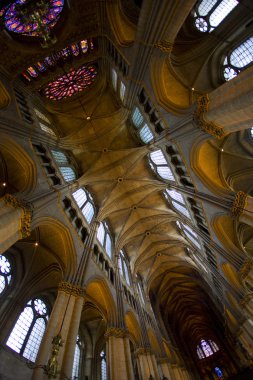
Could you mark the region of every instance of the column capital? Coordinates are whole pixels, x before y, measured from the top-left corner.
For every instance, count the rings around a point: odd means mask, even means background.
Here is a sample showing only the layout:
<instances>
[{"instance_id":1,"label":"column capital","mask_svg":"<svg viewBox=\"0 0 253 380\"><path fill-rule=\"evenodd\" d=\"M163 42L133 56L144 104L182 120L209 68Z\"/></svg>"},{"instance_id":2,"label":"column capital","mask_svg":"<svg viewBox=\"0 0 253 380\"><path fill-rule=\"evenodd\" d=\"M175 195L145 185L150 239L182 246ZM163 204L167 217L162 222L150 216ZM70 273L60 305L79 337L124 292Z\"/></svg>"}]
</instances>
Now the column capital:
<instances>
[{"instance_id":1,"label":"column capital","mask_svg":"<svg viewBox=\"0 0 253 380\"><path fill-rule=\"evenodd\" d=\"M81 287L80 285L75 285L64 281L60 283L58 289L60 291L62 291L68 294L70 294L76 297L84 297L86 292L86 289Z\"/></svg>"},{"instance_id":2,"label":"column capital","mask_svg":"<svg viewBox=\"0 0 253 380\"><path fill-rule=\"evenodd\" d=\"M141 355L152 355L153 353L151 348L145 347L139 347L135 352L135 356L139 357L137 356Z\"/></svg>"},{"instance_id":3,"label":"column capital","mask_svg":"<svg viewBox=\"0 0 253 380\"><path fill-rule=\"evenodd\" d=\"M107 339L112 336L118 338L124 338L129 336L129 334L127 330L123 328L113 327L109 327L106 332L104 336L105 336L105 339Z\"/></svg>"},{"instance_id":4,"label":"column capital","mask_svg":"<svg viewBox=\"0 0 253 380\"><path fill-rule=\"evenodd\" d=\"M10 194L5 194L0 200L3 200L6 205L14 208L15 209L21 208L23 211L23 215L21 218L21 222L20 229L21 237L22 239L27 237L30 236L31 232L31 217L32 213L30 207L26 204L14 196Z\"/></svg>"},{"instance_id":5,"label":"column capital","mask_svg":"<svg viewBox=\"0 0 253 380\"><path fill-rule=\"evenodd\" d=\"M208 94L205 94L197 98L197 106L193 116L193 118L198 127L203 131L213 136L218 139L224 138L225 134L223 127L218 125L213 122L209 121L206 120L205 115L207 113L209 106L210 101L209 98Z\"/></svg>"},{"instance_id":6,"label":"column capital","mask_svg":"<svg viewBox=\"0 0 253 380\"><path fill-rule=\"evenodd\" d=\"M232 216L236 218L240 216L243 212L247 203L247 193L246 193L242 191L238 191L235 196L232 206L231 211Z\"/></svg>"},{"instance_id":7,"label":"column capital","mask_svg":"<svg viewBox=\"0 0 253 380\"><path fill-rule=\"evenodd\" d=\"M165 53L171 53L173 47L173 43L168 41L163 40L156 42L154 45L154 47L159 49L160 50Z\"/></svg>"}]
</instances>

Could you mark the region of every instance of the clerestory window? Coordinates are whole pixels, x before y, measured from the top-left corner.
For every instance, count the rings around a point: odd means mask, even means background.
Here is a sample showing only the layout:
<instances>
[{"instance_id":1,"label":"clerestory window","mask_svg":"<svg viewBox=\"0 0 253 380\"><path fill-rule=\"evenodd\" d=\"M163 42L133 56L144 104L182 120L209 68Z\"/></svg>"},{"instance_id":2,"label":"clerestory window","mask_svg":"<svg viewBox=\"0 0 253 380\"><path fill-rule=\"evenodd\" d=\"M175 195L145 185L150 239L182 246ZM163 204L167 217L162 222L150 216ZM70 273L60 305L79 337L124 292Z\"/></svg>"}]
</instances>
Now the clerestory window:
<instances>
[{"instance_id":1,"label":"clerestory window","mask_svg":"<svg viewBox=\"0 0 253 380\"><path fill-rule=\"evenodd\" d=\"M211 33L228 15L240 2L236 0L203 0L198 2L195 8L194 17L194 22L196 27L199 31L204 33L207 32Z\"/></svg>"},{"instance_id":2,"label":"clerestory window","mask_svg":"<svg viewBox=\"0 0 253 380\"><path fill-rule=\"evenodd\" d=\"M66 182L71 182L76 180L76 173L74 169L70 166L70 163L68 158L66 154L60 151L52 150L51 151L52 155L61 173L61 174Z\"/></svg>"},{"instance_id":3,"label":"clerestory window","mask_svg":"<svg viewBox=\"0 0 253 380\"><path fill-rule=\"evenodd\" d=\"M253 61L253 36L252 36L240 44L232 50L229 53L225 58L223 64L223 72L224 78L227 82L237 76L240 72L249 66Z\"/></svg>"},{"instance_id":4,"label":"clerestory window","mask_svg":"<svg viewBox=\"0 0 253 380\"><path fill-rule=\"evenodd\" d=\"M106 225L108 224L104 221L100 223L97 233L97 238L98 240L105 250L107 254L111 259L112 257L112 240L108 225Z\"/></svg>"},{"instance_id":5,"label":"clerestory window","mask_svg":"<svg viewBox=\"0 0 253 380\"><path fill-rule=\"evenodd\" d=\"M177 226L183 231L186 236L197 248L201 249L201 245L199 241L199 238L195 231L192 230L188 225L178 221L176 221Z\"/></svg>"},{"instance_id":6,"label":"clerestory window","mask_svg":"<svg viewBox=\"0 0 253 380\"><path fill-rule=\"evenodd\" d=\"M102 350L100 354L101 364L101 380L107 380L107 372L106 359L106 355L104 349L103 352Z\"/></svg>"},{"instance_id":7,"label":"clerestory window","mask_svg":"<svg viewBox=\"0 0 253 380\"><path fill-rule=\"evenodd\" d=\"M150 156L150 165L154 172L155 171L157 175L163 179L168 180L175 181L175 178L169 165L166 159L164 154L161 149L155 151L150 153L149 158Z\"/></svg>"},{"instance_id":8,"label":"clerestory window","mask_svg":"<svg viewBox=\"0 0 253 380\"><path fill-rule=\"evenodd\" d=\"M77 204L85 218L88 223L90 224L93 218L95 213L95 209L93 200L89 192L83 188L80 188L72 194Z\"/></svg>"},{"instance_id":9,"label":"clerestory window","mask_svg":"<svg viewBox=\"0 0 253 380\"><path fill-rule=\"evenodd\" d=\"M196 349L197 353L199 359L203 359L212 355L219 350L219 348L215 342L211 340L205 341L207 340L202 339Z\"/></svg>"},{"instance_id":10,"label":"clerestory window","mask_svg":"<svg viewBox=\"0 0 253 380\"><path fill-rule=\"evenodd\" d=\"M39 110L35 108L34 107L34 111L40 127L44 132L52 136L57 136L51 127L51 123L49 119Z\"/></svg>"},{"instance_id":11,"label":"clerestory window","mask_svg":"<svg viewBox=\"0 0 253 380\"><path fill-rule=\"evenodd\" d=\"M75 349L73 364L72 373L72 379L78 380L79 378L80 359L81 357L81 345L79 336L77 336L77 339Z\"/></svg>"},{"instance_id":12,"label":"clerestory window","mask_svg":"<svg viewBox=\"0 0 253 380\"><path fill-rule=\"evenodd\" d=\"M9 337L6 343L6 345L16 352L30 361L35 362L41 341L43 337L45 331L48 318L49 315L47 306L43 300L38 298L36 298L29 301L26 305L15 324Z\"/></svg>"},{"instance_id":13,"label":"clerestory window","mask_svg":"<svg viewBox=\"0 0 253 380\"><path fill-rule=\"evenodd\" d=\"M129 286L131 285L130 279L129 270L126 257L124 252L121 249L119 257L119 264L120 272L122 276L126 281Z\"/></svg>"},{"instance_id":14,"label":"clerestory window","mask_svg":"<svg viewBox=\"0 0 253 380\"><path fill-rule=\"evenodd\" d=\"M4 292L9 284L10 284L12 277L12 269L9 261L4 255L0 255L0 294Z\"/></svg>"},{"instance_id":15,"label":"clerestory window","mask_svg":"<svg viewBox=\"0 0 253 380\"><path fill-rule=\"evenodd\" d=\"M138 133L139 136L142 142L146 144L149 143L154 140L154 136L151 130L151 129L145 121L143 116L141 112L138 107L135 107L132 114L131 119L134 126L137 129Z\"/></svg>"},{"instance_id":16,"label":"clerestory window","mask_svg":"<svg viewBox=\"0 0 253 380\"><path fill-rule=\"evenodd\" d=\"M188 218L191 219L191 217L186 205L186 203L183 196L180 193L173 189L169 190L170 189L166 189L165 192L166 197L170 200L175 209Z\"/></svg>"}]
</instances>

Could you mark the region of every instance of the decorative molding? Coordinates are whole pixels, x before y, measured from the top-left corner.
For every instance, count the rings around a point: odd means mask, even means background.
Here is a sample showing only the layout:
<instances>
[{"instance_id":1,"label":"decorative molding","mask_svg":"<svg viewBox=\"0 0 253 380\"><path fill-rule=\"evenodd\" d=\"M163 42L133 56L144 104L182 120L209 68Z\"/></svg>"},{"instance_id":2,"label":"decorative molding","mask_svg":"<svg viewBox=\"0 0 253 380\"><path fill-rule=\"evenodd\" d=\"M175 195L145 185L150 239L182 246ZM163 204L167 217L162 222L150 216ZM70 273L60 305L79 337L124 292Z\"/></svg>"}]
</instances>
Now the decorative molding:
<instances>
[{"instance_id":1,"label":"decorative molding","mask_svg":"<svg viewBox=\"0 0 253 380\"><path fill-rule=\"evenodd\" d=\"M205 94L200 97L197 98L197 107L195 112L194 113L193 118L198 127L203 131L213 136L218 139L224 138L225 134L223 127L219 126L216 124L205 119L205 113L207 113L209 106L210 101L208 95L209 94Z\"/></svg>"},{"instance_id":2,"label":"decorative molding","mask_svg":"<svg viewBox=\"0 0 253 380\"><path fill-rule=\"evenodd\" d=\"M159 49L160 50L165 53L171 53L171 52L173 48L173 43L170 43L172 42L161 40L163 41L160 41L154 44L154 47Z\"/></svg>"},{"instance_id":3,"label":"decorative molding","mask_svg":"<svg viewBox=\"0 0 253 380\"><path fill-rule=\"evenodd\" d=\"M137 349L134 354L135 354L136 357L140 355L151 355L152 353L152 352L151 348L145 347L141 347Z\"/></svg>"},{"instance_id":4,"label":"decorative molding","mask_svg":"<svg viewBox=\"0 0 253 380\"><path fill-rule=\"evenodd\" d=\"M127 330L123 328L113 327L109 327L106 332L104 336L105 336L105 339L107 339L112 336L118 338L124 338L129 336L129 334Z\"/></svg>"},{"instance_id":5,"label":"decorative molding","mask_svg":"<svg viewBox=\"0 0 253 380\"><path fill-rule=\"evenodd\" d=\"M71 284L70 282L66 282L64 281L60 283L58 289L60 291L62 291L68 294L74 295L76 297L84 297L85 293L85 289L78 285Z\"/></svg>"},{"instance_id":6,"label":"decorative molding","mask_svg":"<svg viewBox=\"0 0 253 380\"><path fill-rule=\"evenodd\" d=\"M10 206L16 209L21 208L23 211L23 216L21 217L20 224L20 229L21 237L22 239L27 237L30 236L31 232L31 211L25 203L18 199L14 196L10 194L5 194L3 198L2 199L6 205Z\"/></svg>"},{"instance_id":7,"label":"decorative molding","mask_svg":"<svg viewBox=\"0 0 253 380\"><path fill-rule=\"evenodd\" d=\"M231 209L231 213L234 218L238 218L242 213L247 203L247 193L243 192L244 191L240 191L236 193L235 198L232 205Z\"/></svg>"},{"instance_id":8,"label":"decorative molding","mask_svg":"<svg viewBox=\"0 0 253 380\"><path fill-rule=\"evenodd\" d=\"M240 270L240 275L242 280L245 280L249 273L252 267L253 263L253 259L251 258L247 258L242 267Z\"/></svg>"}]
</instances>

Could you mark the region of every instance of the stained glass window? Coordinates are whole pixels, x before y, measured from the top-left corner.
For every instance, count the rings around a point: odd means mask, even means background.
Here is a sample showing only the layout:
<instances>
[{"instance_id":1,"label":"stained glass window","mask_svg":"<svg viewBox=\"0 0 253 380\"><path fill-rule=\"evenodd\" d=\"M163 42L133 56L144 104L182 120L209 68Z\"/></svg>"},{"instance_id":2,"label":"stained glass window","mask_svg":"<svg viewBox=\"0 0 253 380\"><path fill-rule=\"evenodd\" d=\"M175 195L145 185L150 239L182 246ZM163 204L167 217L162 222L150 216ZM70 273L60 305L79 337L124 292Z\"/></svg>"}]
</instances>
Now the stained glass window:
<instances>
[{"instance_id":1,"label":"stained glass window","mask_svg":"<svg viewBox=\"0 0 253 380\"><path fill-rule=\"evenodd\" d=\"M43 300L37 298L29 301L24 309L20 315L6 343L6 345L15 351L29 360L34 362L36 359L40 344L44 334L48 317L48 310L46 305Z\"/></svg>"},{"instance_id":2,"label":"stained glass window","mask_svg":"<svg viewBox=\"0 0 253 380\"><path fill-rule=\"evenodd\" d=\"M117 90L117 73L114 68L113 70L112 68L112 84L115 91Z\"/></svg>"},{"instance_id":3,"label":"stained glass window","mask_svg":"<svg viewBox=\"0 0 253 380\"><path fill-rule=\"evenodd\" d=\"M101 364L101 380L107 380L107 374L106 357L104 349L103 352L102 350L100 354Z\"/></svg>"},{"instance_id":4,"label":"stained glass window","mask_svg":"<svg viewBox=\"0 0 253 380\"><path fill-rule=\"evenodd\" d=\"M139 134L142 141L143 142L147 144L147 143L151 142L154 138L153 134L147 124L145 124L140 130Z\"/></svg>"},{"instance_id":5,"label":"stained glass window","mask_svg":"<svg viewBox=\"0 0 253 380\"><path fill-rule=\"evenodd\" d=\"M165 157L161 149L155 151L150 153L150 159L152 164L151 167L160 177L166 180L170 180L175 181L174 175L173 174Z\"/></svg>"},{"instance_id":6,"label":"stained glass window","mask_svg":"<svg viewBox=\"0 0 253 380\"><path fill-rule=\"evenodd\" d=\"M197 354L199 358L200 359L204 359L202 358L208 357L212 355L219 350L219 349L216 343L211 340L207 341L203 339L202 339L197 347ZM215 348L215 350L212 349L213 345Z\"/></svg>"},{"instance_id":7,"label":"stained glass window","mask_svg":"<svg viewBox=\"0 0 253 380\"><path fill-rule=\"evenodd\" d=\"M122 276L126 281L129 286L131 285L130 280L128 265L127 264L127 260L125 256L125 254L121 249L119 257L119 264L120 272Z\"/></svg>"},{"instance_id":8,"label":"stained glass window","mask_svg":"<svg viewBox=\"0 0 253 380\"><path fill-rule=\"evenodd\" d=\"M230 52L226 57L223 64L223 74L226 81L228 81L232 79L237 76L240 72L242 70L249 66L253 61L253 37L250 37Z\"/></svg>"},{"instance_id":9,"label":"stained glass window","mask_svg":"<svg viewBox=\"0 0 253 380\"><path fill-rule=\"evenodd\" d=\"M74 198L82 212L84 216L88 223L90 223L95 213L95 209L92 197L91 196L87 191L82 188L80 189L79 189L72 194Z\"/></svg>"},{"instance_id":10,"label":"stained glass window","mask_svg":"<svg viewBox=\"0 0 253 380\"><path fill-rule=\"evenodd\" d=\"M132 121L134 125L136 128L140 127L144 120L144 119L138 107L135 107L134 111L132 115Z\"/></svg>"},{"instance_id":11,"label":"stained glass window","mask_svg":"<svg viewBox=\"0 0 253 380\"><path fill-rule=\"evenodd\" d=\"M0 255L0 294L3 292L10 283L12 277L11 274L12 272L10 263L6 257L2 255Z\"/></svg>"},{"instance_id":12,"label":"stained glass window","mask_svg":"<svg viewBox=\"0 0 253 380\"><path fill-rule=\"evenodd\" d=\"M71 182L75 180L76 179L76 175L73 169L69 167L60 167L59 169L62 175L66 182Z\"/></svg>"},{"instance_id":13,"label":"stained glass window","mask_svg":"<svg viewBox=\"0 0 253 380\"><path fill-rule=\"evenodd\" d=\"M240 2L236 0L203 0L198 2L195 10L194 18L196 27L199 31L204 32L212 32L228 15L238 4Z\"/></svg>"},{"instance_id":14,"label":"stained glass window","mask_svg":"<svg viewBox=\"0 0 253 380\"><path fill-rule=\"evenodd\" d=\"M72 69L67 73L56 79L55 81L48 84L44 91L45 96L51 100L61 100L72 96L89 87L93 83L95 79L97 74L97 68L93 65L84 65L76 69Z\"/></svg>"},{"instance_id":15,"label":"stained glass window","mask_svg":"<svg viewBox=\"0 0 253 380\"><path fill-rule=\"evenodd\" d=\"M131 116L131 119L134 126L138 131L139 136L142 142L146 144L150 142L154 139L154 136L150 128L146 122L145 123L144 118L139 108L137 107L135 107L133 112Z\"/></svg>"},{"instance_id":16,"label":"stained glass window","mask_svg":"<svg viewBox=\"0 0 253 380\"><path fill-rule=\"evenodd\" d=\"M112 257L112 240L111 235L109 231L109 228L106 222L104 221L100 223L97 233L97 238L98 240L105 250L107 254L111 259Z\"/></svg>"},{"instance_id":17,"label":"stained glass window","mask_svg":"<svg viewBox=\"0 0 253 380\"><path fill-rule=\"evenodd\" d=\"M123 103L124 99L126 87L122 81L120 84L120 98Z\"/></svg>"},{"instance_id":18,"label":"stained glass window","mask_svg":"<svg viewBox=\"0 0 253 380\"><path fill-rule=\"evenodd\" d=\"M72 379L78 380L77 379L79 378L79 374L80 360L81 354L80 343L79 336L77 336L77 340L75 348L74 358L72 372Z\"/></svg>"},{"instance_id":19,"label":"stained glass window","mask_svg":"<svg viewBox=\"0 0 253 380\"><path fill-rule=\"evenodd\" d=\"M12 32L18 33L31 36L39 36L40 34L39 25L37 21L25 21L21 14L21 10L25 8L26 3L28 3L27 0L17 0L6 10L5 17L5 25L8 30ZM49 0L48 2L42 3L47 5L40 6L39 2L36 3L37 11L41 13L42 23L50 29L54 27L57 22L59 18L64 5L64 0Z\"/></svg>"},{"instance_id":20,"label":"stained glass window","mask_svg":"<svg viewBox=\"0 0 253 380\"><path fill-rule=\"evenodd\" d=\"M222 370L218 367L216 367L215 366L214 371L218 378L222 378L223 376Z\"/></svg>"}]
</instances>

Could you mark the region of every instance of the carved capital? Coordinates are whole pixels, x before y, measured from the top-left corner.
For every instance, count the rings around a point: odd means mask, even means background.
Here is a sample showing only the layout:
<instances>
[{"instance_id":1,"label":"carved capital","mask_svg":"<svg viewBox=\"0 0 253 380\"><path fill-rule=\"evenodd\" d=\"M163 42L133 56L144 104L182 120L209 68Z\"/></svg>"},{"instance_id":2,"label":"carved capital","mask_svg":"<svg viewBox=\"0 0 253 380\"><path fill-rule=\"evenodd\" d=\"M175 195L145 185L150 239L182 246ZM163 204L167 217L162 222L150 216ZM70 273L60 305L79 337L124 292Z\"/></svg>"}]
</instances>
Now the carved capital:
<instances>
[{"instance_id":1,"label":"carved capital","mask_svg":"<svg viewBox=\"0 0 253 380\"><path fill-rule=\"evenodd\" d=\"M142 347L138 348L135 352L135 356L137 357L141 355L151 355L152 353L152 352L151 348L145 347Z\"/></svg>"},{"instance_id":2,"label":"carved capital","mask_svg":"<svg viewBox=\"0 0 253 380\"><path fill-rule=\"evenodd\" d=\"M231 213L233 217L238 218L242 213L247 203L247 194L242 191L240 191L236 193L231 210Z\"/></svg>"},{"instance_id":3,"label":"carved capital","mask_svg":"<svg viewBox=\"0 0 253 380\"><path fill-rule=\"evenodd\" d=\"M252 267L253 263L253 259L251 258L247 258L242 267L240 270L240 275L242 280L245 280L249 273Z\"/></svg>"},{"instance_id":4,"label":"carved capital","mask_svg":"<svg viewBox=\"0 0 253 380\"><path fill-rule=\"evenodd\" d=\"M195 122L200 129L205 132L213 136L218 139L224 138L225 134L223 127L219 126L216 124L205 119L205 114L208 110L210 101L207 93L203 95L197 99L197 107L193 117Z\"/></svg>"},{"instance_id":5,"label":"carved capital","mask_svg":"<svg viewBox=\"0 0 253 380\"><path fill-rule=\"evenodd\" d=\"M85 289L79 286L80 285L75 285L68 282L64 282L64 281L60 283L58 289L60 291L62 291L68 294L74 295L76 297L84 297L85 293Z\"/></svg>"},{"instance_id":6,"label":"carved capital","mask_svg":"<svg viewBox=\"0 0 253 380\"><path fill-rule=\"evenodd\" d=\"M128 331L126 329L114 327L109 327L111 328L108 328L105 334L105 339L107 339L112 336L118 338L124 338L129 336Z\"/></svg>"},{"instance_id":7,"label":"carved capital","mask_svg":"<svg viewBox=\"0 0 253 380\"><path fill-rule=\"evenodd\" d=\"M23 211L23 215L21 219L20 228L21 238L25 238L31 235L31 211L25 203L18 199L14 196L10 194L5 194L3 198L5 204L12 207L16 209L21 208Z\"/></svg>"},{"instance_id":8,"label":"carved capital","mask_svg":"<svg viewBox=\"0 0 253 380\"><path fill-rule=\"evenodd\" d=\"M161 40L163 41L158 41L158 42L154 44L154 47L159 49L160 50L165 53L169 53L171 52L173 47L173 43L170 43L172 42Z\"/></svg>"}]
</instances>

